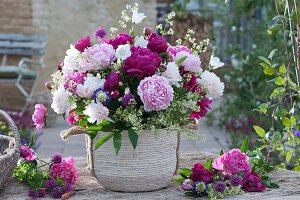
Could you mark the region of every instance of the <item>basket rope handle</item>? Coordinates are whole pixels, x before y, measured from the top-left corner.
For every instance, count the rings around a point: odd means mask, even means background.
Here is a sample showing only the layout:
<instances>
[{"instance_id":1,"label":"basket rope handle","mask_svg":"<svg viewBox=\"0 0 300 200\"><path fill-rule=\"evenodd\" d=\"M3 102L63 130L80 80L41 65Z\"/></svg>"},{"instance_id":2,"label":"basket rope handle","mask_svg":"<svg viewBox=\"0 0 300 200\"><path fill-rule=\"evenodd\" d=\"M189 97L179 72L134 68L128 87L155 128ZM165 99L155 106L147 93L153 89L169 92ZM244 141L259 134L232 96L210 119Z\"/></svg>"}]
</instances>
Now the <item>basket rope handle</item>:
<instances>
[{"instance_id":1,"label":"basket rope handle","mask_svg":"<svg viewBox=\"0 0 300 200\"><path fill-rule=\"evenodd\" d=\"M13 135L15 139L15 147L17 151L17 154L21 153L20 152L20 148L21 144L20 139L20 135L16 125L15 124L11 117L4 111L0 109L0 115L4 120L5 118L5 120L11 129L11 130L13 133Z\"/></svg>"}]
</instances>

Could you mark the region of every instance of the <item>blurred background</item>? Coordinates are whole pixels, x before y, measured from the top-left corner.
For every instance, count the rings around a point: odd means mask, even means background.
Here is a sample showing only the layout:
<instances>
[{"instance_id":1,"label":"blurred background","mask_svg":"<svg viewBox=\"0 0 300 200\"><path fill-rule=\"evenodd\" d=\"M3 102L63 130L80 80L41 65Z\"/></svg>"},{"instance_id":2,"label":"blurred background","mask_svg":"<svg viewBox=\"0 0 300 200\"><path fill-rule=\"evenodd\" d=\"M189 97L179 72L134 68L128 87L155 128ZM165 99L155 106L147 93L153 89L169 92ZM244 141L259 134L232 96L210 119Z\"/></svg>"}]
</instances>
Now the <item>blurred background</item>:
<instances>
[{"instance_id":1,"label":"blurred background","mask_svg":"<svg viewBox=\"0 0 300 200\"><path fill-rule=\"evenodd\" d=\"M94 31L100 26L107 30L112 26L117 28L122 11L127 4L139 3L139 12L143 12L147 17L142 22L154 30L157 24L163 23L168 13L173 10L177 15L173 27L174 35L168 38L170 44L175 46L175 40L183 37L188 29L196 30L195 37L199 42L207 38L211 40L210 48L201 58L203 66L207 66L212 53L225 63L224 67L217 70L217 73L225 83L226 87L225 95L213 104L214 111L210 112L206 118L200 121L200 127L198 131L206 136L207 142L202 144L182 138L181 151L205 151L215 153L221 148L226 149L240 146L245 136L249 136L251 149L256 148L256 135L252 127L255 124L265 128L269 126L270 121L253 111L260 103L265 101L273 88L266 86L267 80L259 64L258 55L267 56L273 48L283 49L280 35L271 36L267 34L266 30L272 23L272 19L275 14L273 1L267 0L240 0L230 1L226 4L221 0L90 0L86 1L78 0L0 0L0 34L6 33L11 34L15 33L25 35L46 35L46 39L41 41L43 45L39 46L44 51L39 55L31 55L25 56L31 59L42 61L43 65L40 71L29 63L28 67L39 77L31 99L27 97L28 107L26 103L26 97L16 86L16 80L8 80L8 73L0 69L0 104L0 108L10 112L17 124L22 135L22 142L26 144L33 133L36 138L35 150L42 157L48 157L53 153L59 152L64 155L85 156L85 145L83 137L77 136L64 143L60 138L59 133L70 126L61 117L48 121L48 127L38 131L32 128L31 116L36 103L41 103L45 105L51 114L51 99L50 92L45 88L44 84L56 70L57 65L63 61L66 50L80 39L87 36L93 37ZM24 55L7 55L4 65L17 66ZM0 35L0 57L4 57L5 41ZM29 92L32 88L32 83L29 79L22 82L24 89ZM9 130L4 122L0 122L0 132L8 134ZM20 114L25 105L25 112ZM43 60L39 60L41 56L45 56Z\"/></svg>"}]
</instances>

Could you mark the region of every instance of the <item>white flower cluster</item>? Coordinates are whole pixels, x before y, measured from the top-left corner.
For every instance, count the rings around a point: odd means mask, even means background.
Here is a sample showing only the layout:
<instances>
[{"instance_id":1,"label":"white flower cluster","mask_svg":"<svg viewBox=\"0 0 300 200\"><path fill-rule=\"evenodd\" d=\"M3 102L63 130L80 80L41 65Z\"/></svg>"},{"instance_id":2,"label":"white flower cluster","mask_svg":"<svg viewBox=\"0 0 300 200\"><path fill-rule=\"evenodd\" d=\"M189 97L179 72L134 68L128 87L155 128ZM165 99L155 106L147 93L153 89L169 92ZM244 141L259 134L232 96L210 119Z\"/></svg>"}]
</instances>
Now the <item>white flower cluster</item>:
<instances>
[{"instance_id":1,"label":"white flower cluster","mask_svg":"<svg viewBox=\"0 0 300 200\"><path fill-rule=\"evenodd\" d=\"M213 72L205 71L204 71L201 76L201 78L199 81L199 82L207 91L207 97L210 98L214 99L219 97L223 95L224 87L224 83L221 82L219 77L215 74Z\"/></svg>"}]
</instances>

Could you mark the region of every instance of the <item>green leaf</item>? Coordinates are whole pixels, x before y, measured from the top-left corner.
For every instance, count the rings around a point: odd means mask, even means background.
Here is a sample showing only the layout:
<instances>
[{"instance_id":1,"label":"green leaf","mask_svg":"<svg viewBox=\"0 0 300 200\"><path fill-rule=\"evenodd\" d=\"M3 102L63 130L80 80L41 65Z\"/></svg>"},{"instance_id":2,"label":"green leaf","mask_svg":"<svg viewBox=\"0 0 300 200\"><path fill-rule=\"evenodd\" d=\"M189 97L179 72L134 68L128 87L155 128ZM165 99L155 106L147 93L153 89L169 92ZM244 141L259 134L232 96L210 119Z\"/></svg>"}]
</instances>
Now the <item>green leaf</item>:
<instances>
[{"instance_id":1,"label":"green leaf","mask_svg":"<svg viewBox=\"0 0 300 200\"><path fill-rule=\"evenodd\" d=\"M285 73L286 71L286 69L285 64L282 64L279 69L280 74L281 73Z\"/></svg>"},{"instance_id":2,"label":"green leaf","mask_svg":"<svg viewBox=\"0 0 300 200\"><path fill-rule=\"evenodd\" d=\"M30 139L30 141L28 147L31 148L34 144L34 136L32 135Z\"/></svg>"},{"instance_id":3,"label":"green leaf","mask_svg":"<svg viewBox=\"0 0 300 200\"><path fill-rule=\"evenodd\" d=\"M90 136L92 140L97 136L98 132L96 131L90 131Z\"/></svg>"},{"instance_id":4,"label":"green leaf","mask_svg":"<svg viewBox=\"0 0 300 200\"><path fill-rule=\"evenodd\" d=\"M118 155L119 151L121 147L122 141L122 137L121 133L117 132L119 133L115 133L113 139L113 144L116 155Z\"/></svg>"},{"instance_id":5,"label":"green leaf","mask_svg":"<svg viewBox=\"0 0 300 200\"><path fill-rule=\"evenodd\" d=\"M262 145L259 149L261 150L269 146L270 145Z\"/></svg>"},{"instance_id":6,"label":"green leaf","mask_svg":"<svg viewBox=\"0 0 300 200\"><path fill-rule=\"evenodd\" d=\"M258 110L262 113L266 113L267 112L268 104L266 103L262 103L264 104L260 104L259 107L260 110Z\"/></svg>"},{"instance_id":7,"label":"green leaf","mask_svg":"<svg viewBox=\"0 0 300 200\"><path fill-rule=\"evenodd\" d=\"M200 196L199 195L193 192L185 192L184 194L187 196L196 197ZM226 3L226 2L225 1L225 3Z\"/></svg>"},{"instance_id":8,"label":"green leaf","mask_svg":"<svg viewBox=\"0 0 300 200\"><path fill-rule=\"evenodd\" d=\"M290 127L291 125L291 120L289 118L285 117L283 117L282 121L283 123L286 127Z\"/></svg>"},{"instance_id":9,"label":"green leaf","mask_svg":"<svg viewBox=\"0 0 300 200\"><path fill-rule=\"evenodd\" d=\"M296 118L293 116L291 116L291 124L296 124Z\"/></svg>"},{"instance_id":10,"label":"green leaf","mask_svg":"<svg viewBox=\"0 0 300 200\"><path fill-rule=\"evenodd\" d=\"M180 172L185 174L189 176L191 173L192 175L192 170L188 168L179 168L181 171Z\"/></svg>"},{"instance_id":11,"label":"green leaf","mask_svg":"<svg viewBox=\"0 0 300 200\"><path fill-rule=\"evenodd\" d=\"M114 134L112 134L110 135L104 136L97 141L94 148L96 150L97 149L112 137L113 137Z\"/></svg>"},{"instance_id":12,"label":"green leaf","mask_svg":"<svg viewBox=\"0 0 300 200\"><path fill-rule=\"evenodd\" d=\"M282 25L280 24L273 24L267 31L269 35L273 35L271 34L278 32L282 27Z\"/></svg>"},{"instance_id":13,"label":"green leaf","mask_svg":"<svg viewBox=\"0 0 300 200\"><path fill-rule=\"evenodd\" d=\"M273 139L275 139L273 140L277 142L281 140L281 134L278 132L276 132Z\"/></svg>"},{"instance_id":14,"label":"green leaf","mask_svg":"<svg viewBox=\"0 0 300 200\"><path fill-rule=\"evenodd\" d=\"M134 131L135 130L131 128L129 129L128 130L128 134L129 138L134 150L135 150L135 149L137 145L139 135Z\"/></svg>"},{"instance_id":15,"label":"green leaf","mask_svg":"<svg viewBox=\"0 0 300 200\"><path fill-rule=\"evenodd\" d=\"M271 67L265 63L260 63L261 66L265 68Z\"/></svg>"},{"instance_id":16,"label":"green leaf","mask_svg":"<svg viewBox=\"0 0 300 200\"><path fill-rule=\"evenodd\" d=\"M289 162L291 160L293 153L294 149L291 149L287 152L286 157L286 162Z\"/></svg>"},{"instance_id":17,"label":"green leaf","mask_svg":"<svg viewBox=\"0 0 300 200\"><path fill-rule=\"evenodd\" d=\"M270 181L269 188L279 188L280 186L278 184L271 182Z\"/></svg>"},{"instance_id":18,"label":"green leaf","mask_svg":"<svg viewBox=\"0 0 300 200\"><path fill-rule=\"evenodd\" d=\"M222 156L224 153L223 149L222 148L219 155Z\"/></svg>"},{"instance_id":19,"label":"green leaf","mask_svg":"<svg viewBox=\"0 0 300 200\"><path fill-rule=\"evenodd\" d=\"M169 52L161 52L163 53L159 53L158 56L162 58L166 57L166 54L167 56Z\"/></svg>"},{"instance_id":20,"label":"green leaf","mask_svg":"<svg viewBox=\"0 0 300 200\"><path fill-rule=\"evenodd\" d=\"M173 178L172 181L175 182L179 182L180 183L186 179L184 178Z\"/></svg>"},{"instance_id":21,"label":"green leaf","mask_svg":"<svg viewBox=\"0 0 300 200\"><path fill-rule=\"evenodd\" d=\"M187 175L183 173L180 173L180 174L184 179L188 179Z\"/></svg>"},{"instance_id":22,"label":"green leaf","mask_svg":"<svg viewBox=\"0 0 300 200\"><path fill-rule=\"evenodd\" d=\"M244 140L240 149L241 153L246 153L246 152L248 148L248 136L246 136L246 138Z\"/></svg>"},{"instance_id":23,"label":"green leaf","mask_svg":"<svg viewBox=\"0 0 300 200\"><path fill-rule=\"evenodd\" d=\"M271 62L266 58L262 56L258 56L259 59L263 61L270 66L271 66Z\"/></svg>"},{"instance_id":24,"label":"green leaf","mask_svg":"<svg viewBox=\"0 0 300 200\"><path fill-rule=\"evenodd\" d=\"M181 65L183 61L187 58L187 56L183 56L183 57L179 59L174 63L177 64L179 67Z\"/></svg>"},{"instance_id":25,"label":"green leaf","mask_svg":"<svg viewBox=\"0 0 300 200\"><path fill-rule=\"evenodd\" d=\"M270 59L272 59L275 54L278 50L279 49L273 49L270 53L268 57Z\"/></svg>"},{"instance_id":26,"label":"green leaf","mask_svg":"<svg viewBox=\"0 0 300 200\"><path fill-rule=\"evenodd\" d=\"M253 127L255 131L260 137L264 137L265 136L265 132L264 129L260 128L262 127L257 126L253 126Z\"/></svg>"},{"instance_id":27,"label":"green leaf","mask_svg":"<svg viewBox=\"0 0 300 200\"><path fill-rule=\"evenodd\" d=\"M80 119L79 122L79 126L83 127L87 127L87 120L85 119Z\"/></svg>"},{"instance_id":28,"label":"green leaf","mask_svg":"<svg viewBox=\"0 0 300 200\"><path fill-rule=\"evenodd\" d=\"M268 67L264 69L264 73L268 75L272 75L278 72L277 71L277 70L273 68L269 67Z\"/></svg>"},{"instance_id":29,"label":"green leaf","mask_svg":"<svg viewBox=\"0 0 300 200\"><path fill-rule=\"evenodd\" d=\"M277 77L275 83L278 85L283 85L287 80L287 78Z\"/></svg>"}]
</instances>

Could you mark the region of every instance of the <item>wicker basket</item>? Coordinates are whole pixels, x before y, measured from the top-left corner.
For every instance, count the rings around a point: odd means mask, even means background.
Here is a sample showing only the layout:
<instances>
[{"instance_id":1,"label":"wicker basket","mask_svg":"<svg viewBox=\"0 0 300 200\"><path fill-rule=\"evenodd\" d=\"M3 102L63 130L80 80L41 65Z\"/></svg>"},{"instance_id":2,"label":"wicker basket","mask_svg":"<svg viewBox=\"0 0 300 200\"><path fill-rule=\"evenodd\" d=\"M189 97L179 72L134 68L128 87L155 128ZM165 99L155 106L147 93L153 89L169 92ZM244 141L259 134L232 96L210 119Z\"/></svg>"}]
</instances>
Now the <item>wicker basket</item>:
<instances>
[{"instance_id":1,"label":"wicker basket","mask_svg":"<svg viewBox=\"0 0 300 200\"><path fill-rule=\"evenodd\" d=\"M0 135L0 191L4 189L4 188L8 183L16 166L18 159L20 155L20 136L17 128L15 124L9 115L5 112L1 110L0 111L0 117L4 119L8 124L10 127L14 135L14 138L8 136Z\"/></svg>"}]
</instances>

